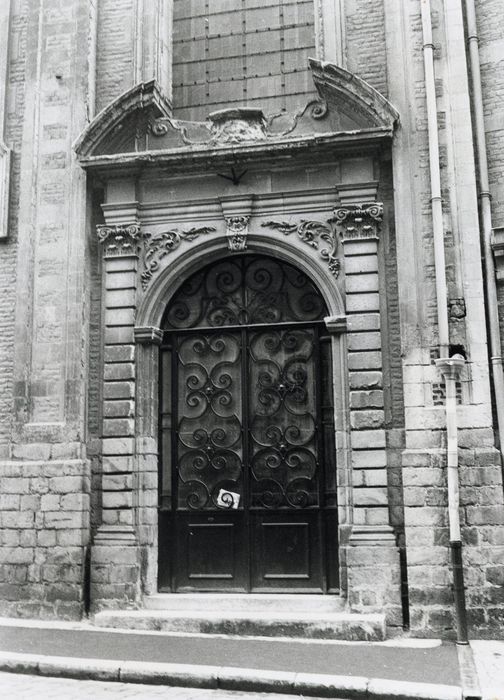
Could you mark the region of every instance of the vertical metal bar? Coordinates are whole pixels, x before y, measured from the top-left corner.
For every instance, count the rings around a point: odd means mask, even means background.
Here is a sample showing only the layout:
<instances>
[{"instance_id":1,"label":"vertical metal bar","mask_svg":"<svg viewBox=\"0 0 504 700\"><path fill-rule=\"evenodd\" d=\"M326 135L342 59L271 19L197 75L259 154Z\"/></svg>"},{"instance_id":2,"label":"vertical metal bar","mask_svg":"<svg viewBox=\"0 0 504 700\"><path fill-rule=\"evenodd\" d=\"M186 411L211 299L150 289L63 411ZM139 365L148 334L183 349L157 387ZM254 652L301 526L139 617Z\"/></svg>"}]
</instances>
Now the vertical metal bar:
<instances>
[{"instance_id":1,"label":"vertical metal bar","mask_svg":"<svg viewBox=\"0 0 504 700\"><path fill-rule=\"evenodd\" d=\"M248 350L248 332L246 328L242 328L241 333L241 380L242 384L241 388L242 404L242 468L243 490L243 525L245 530L244 535L246 546L246 550L245 554L246 560L246 589L249 593L252 587L251 583L252 565L251 559L252 545L251 541L252 535L251 528L250 505L250 487L249 489L250 469L249 438L249 396L248 385L249 373Z\"/></svg>"}]
</instances>

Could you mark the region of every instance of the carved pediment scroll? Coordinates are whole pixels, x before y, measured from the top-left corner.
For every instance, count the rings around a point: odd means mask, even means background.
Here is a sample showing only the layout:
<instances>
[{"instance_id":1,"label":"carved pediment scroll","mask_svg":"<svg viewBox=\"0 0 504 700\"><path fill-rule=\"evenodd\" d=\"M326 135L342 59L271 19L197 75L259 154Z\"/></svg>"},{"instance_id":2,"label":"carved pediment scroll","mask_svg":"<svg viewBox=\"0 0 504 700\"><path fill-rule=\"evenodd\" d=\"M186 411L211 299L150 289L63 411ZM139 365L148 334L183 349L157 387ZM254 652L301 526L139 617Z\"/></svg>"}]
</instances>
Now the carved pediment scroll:
<instances>
[{"instance_id":1,"label":"carved pediment scroll","mask_svg":"<svg viewBox=\"0 0 504 700\"><path fill-rule=\"evenodd\" d=\"M340 261L337 256L338 246L338 242L336 233L329 222L300 220L297 224L283 221L267 221L262 223L262 227L274 229L287 236L294 233L306 244L312 248L319 251L320 256L328 265L330 272L334 277L338 277L340 269Z\"/></svg>"},{"instance_id":2,"label":"carved pediment scroll","mask_svg":"<svg viewBox=\"0 0 504 700\"><path fill-rule=\"evenodd\" d=\"M173 229L154 234L146 234L146 242L144 256L145 268L141 275L142 288L145 290L153 276L159 269L161 260L166 256L179 247L183 241L187 241L191 242L200 236L215 231L215 227L205 226L194 227L184 230Z\"/></svg>"}]
</instances>

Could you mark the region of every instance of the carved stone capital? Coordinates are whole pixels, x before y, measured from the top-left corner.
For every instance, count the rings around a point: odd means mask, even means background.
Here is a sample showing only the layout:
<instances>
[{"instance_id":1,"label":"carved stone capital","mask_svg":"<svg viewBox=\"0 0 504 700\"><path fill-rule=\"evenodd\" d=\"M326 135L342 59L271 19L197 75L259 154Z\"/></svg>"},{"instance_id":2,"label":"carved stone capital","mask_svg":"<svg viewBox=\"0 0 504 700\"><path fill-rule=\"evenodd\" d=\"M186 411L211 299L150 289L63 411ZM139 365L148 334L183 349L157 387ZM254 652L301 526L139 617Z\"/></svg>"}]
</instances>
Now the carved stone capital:
<instances>
[{"instance_id":1,"label":"carved stone capital","mask_svg":"<svg viewBox=\"0 0 504 700\"><path fill-rule=\"evenodd\" d=\"M134 327L134 334L135 342L139 344L149 344L160 345L162 341L163 335L163 331L156 327L150 326L145 327Z\"/></svg>"},{"instance_id":2,"label":"carved stone capital","mask_svg":"<svg viewBox=\"0 0 504 700\"><path fill-rule=\"evenodd\" d=\"M335 223L343 242L359 240L379 240L380 226L383 216L383 204L378 202L349 205L334 209L334 217L330 220Z\"/></svg>"},{"instance_id":3,"label":"carved stone capital","mask_svg":"<svg viewBox=\"0 0 504 700\"><path fill-rule=\"evenodd\" d=\"M97 225L97 231L98 239L104 247L104 253L105 257L134 257L138 256L138 249L142 236L141 226L139 222L135 222L128 224L106 225Z\"/></svg>"},{"instance_id":4,"label":"carved stone capital","mask_svg":"<svg viewBox=\"0 0 504 700\"><path fill-rule=\"evenodd\" d=\"M493 228L492 244L493 256L494 254L495 272L496 280L498 284L504 283L504 227Z\"/></svg>"}]
</instances>

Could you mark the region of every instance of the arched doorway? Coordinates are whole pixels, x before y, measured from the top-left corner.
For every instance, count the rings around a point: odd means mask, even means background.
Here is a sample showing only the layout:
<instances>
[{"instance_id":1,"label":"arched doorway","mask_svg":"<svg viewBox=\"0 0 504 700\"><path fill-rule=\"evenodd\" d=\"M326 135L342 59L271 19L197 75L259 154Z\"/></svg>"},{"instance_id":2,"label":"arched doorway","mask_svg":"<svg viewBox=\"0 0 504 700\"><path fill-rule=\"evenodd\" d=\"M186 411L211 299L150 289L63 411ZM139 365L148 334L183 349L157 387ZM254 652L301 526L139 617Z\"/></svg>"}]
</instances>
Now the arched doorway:
<instances>
[{"instance_id":1,"label":"arched doorway","mask_svg":"<svg viewBox=\"0 0 504 700\"><path fill-rule=\"evenodd\" d=\"M290 264L266 256L236 255L201 269L180 286L169 303L164 314L160 369L160 453L159 590L318 592L338 589L336 477L331 343L323 321L328 312L322 296L308 277Z\"/></svg>"}]
</instances>

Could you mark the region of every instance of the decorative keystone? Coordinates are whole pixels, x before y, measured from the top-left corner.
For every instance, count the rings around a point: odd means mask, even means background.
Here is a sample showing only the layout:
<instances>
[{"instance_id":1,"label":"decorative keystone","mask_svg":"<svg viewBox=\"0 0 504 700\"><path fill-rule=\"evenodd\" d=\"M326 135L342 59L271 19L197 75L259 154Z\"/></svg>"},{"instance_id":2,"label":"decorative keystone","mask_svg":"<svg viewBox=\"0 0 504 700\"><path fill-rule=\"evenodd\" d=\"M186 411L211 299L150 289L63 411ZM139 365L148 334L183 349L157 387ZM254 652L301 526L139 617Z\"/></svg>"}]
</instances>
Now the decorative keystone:
<instances>
[{"instance_id":1,"label":"decorative keystone","mask_svg":"<svg viewBox=\"0 0 504 700\"><path fill-rule=\"evenodd\" d=\"M160 345L162 341L163 335L162 330L156 327L149 326L145 327L134 327L134 334L135 342L141 344L151 344Z\"/></svg>"},{"instance_id":2,"label":"decorative keystone","mask_svg":"<svg viewBox=\"0 0 504 700\"><path fill-rule=\"evenodd\" d=\"M347 331L347 316L328 316L324 318L324 322L329 333L334 334L338 334L343 333Z\"/></svg>"},{"instance_id":3,"label":"decorative keystone","mask_svg":"<svg viewBox=\"0 0 504 700\"><path fill-rule=\"evenodd\" d=\"M229 250L234 252L246 250L247 245L248 227L251 214L253 200L253 196L247 195L248 196L230 197L222 197L220 201L226 224L226 233Z\"/></svg>"},{"instance_id":4,"label":"decorative keystone","mask_svg":"<svg viewBox=\"0 0 504 700\"><path fill-rule=\"evenodd\" d=\"M335 223L340 233L342 241L366 240L373 239L378 240L383 214L383 204L378 202L368 203L349 205L334 209L334 217L330 220Z\"/></svg>"},{"instance_id":5,"label":"decorative keystone","mask_svg":"<svg viewBox=\"0 0 504 700\"><path fill-rule=\"evenodd\" d=\"M104 247L105 257L129 257L138 255L138 247L142 237L141 227L139 222L134 222L129 224L105 225L97 225L97 231L98 239Z\"/></svg>"}]
</instances>

